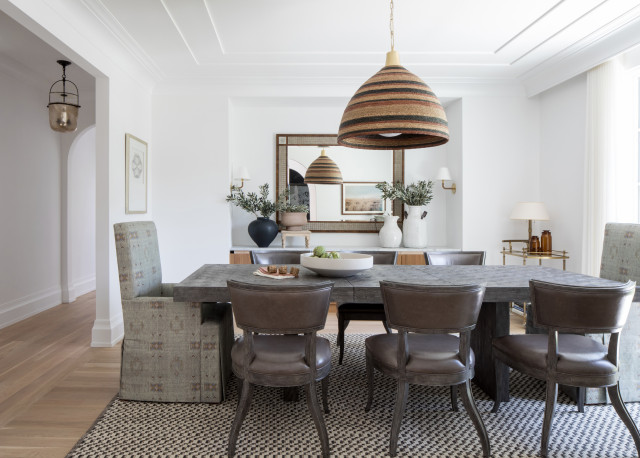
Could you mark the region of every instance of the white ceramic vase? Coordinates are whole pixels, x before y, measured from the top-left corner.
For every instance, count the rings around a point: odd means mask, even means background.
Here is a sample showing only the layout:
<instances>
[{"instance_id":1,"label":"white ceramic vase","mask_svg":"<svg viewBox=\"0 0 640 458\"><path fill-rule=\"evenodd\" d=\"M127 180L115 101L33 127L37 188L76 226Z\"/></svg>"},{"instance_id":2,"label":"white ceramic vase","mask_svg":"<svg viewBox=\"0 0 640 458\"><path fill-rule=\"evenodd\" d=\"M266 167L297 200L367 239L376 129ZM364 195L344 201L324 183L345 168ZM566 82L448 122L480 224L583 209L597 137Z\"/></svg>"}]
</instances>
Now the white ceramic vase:
<instances>
[{"instance_id":1,"label":"white ceramic vase","mask_svg":"<svg viewBox=\"0 0 640 458\"><path fill-rule=\"evenodd\" d=\"M384 226L380 229L379 234L380 243L382 247L391 248L399 247L401 243L402 239L402 232L397 224L399 217L390 215L384 215Z\"/></svg>"},{"instance_id":2,"label":"white ceramic vase","mask_svg":"<svg viewBox=\"0 0 640 458\"><path fill-rule=\"evenodd\" d=\"M409 248L424 248L427 244L427 234L426 221L425 219L427 212L422 210L422 206L407 206L409 212L405 211L405 218L403 222L403 246Z\"/></svg>"}]
</instances>

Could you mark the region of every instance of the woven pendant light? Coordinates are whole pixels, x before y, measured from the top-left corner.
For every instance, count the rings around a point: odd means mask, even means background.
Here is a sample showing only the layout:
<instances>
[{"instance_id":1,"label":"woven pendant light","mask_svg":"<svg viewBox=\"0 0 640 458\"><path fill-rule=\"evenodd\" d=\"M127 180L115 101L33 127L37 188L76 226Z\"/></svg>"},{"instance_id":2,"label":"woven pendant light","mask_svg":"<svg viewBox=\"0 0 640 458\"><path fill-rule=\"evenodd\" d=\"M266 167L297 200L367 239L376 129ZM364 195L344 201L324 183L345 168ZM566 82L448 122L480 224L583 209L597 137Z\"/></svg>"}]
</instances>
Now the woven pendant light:
<instances>
[{"instance_id":1,"label":"woven pendant light","mask_svg":"<svg viewBox=\"0 0 640 458\"><path fill-rule=\"evenodd\" d=\"M324 149L322 149L321 154L318 158L311 163L306 172L304 180L305 184L342 184L343 180L341 172L336 163L327 156Z\"/></svg>"},{"instance_id":2,"label":"woven pendant light","mask_svg":"<svg viewBox=\"0 0 640 458\"><path fill-rule=\"evenodd\" d=\"M385 66L362 85L350 100L342 116L337 139L338 144L349 147L368 149L404 149L432 147L444 144L449 140L448 124L445 112L438 98L426 83L399 64L399 57L394 49L393 15L393 0L391 0L391 51L387 53Z\"/></svg>"}]
</instances>

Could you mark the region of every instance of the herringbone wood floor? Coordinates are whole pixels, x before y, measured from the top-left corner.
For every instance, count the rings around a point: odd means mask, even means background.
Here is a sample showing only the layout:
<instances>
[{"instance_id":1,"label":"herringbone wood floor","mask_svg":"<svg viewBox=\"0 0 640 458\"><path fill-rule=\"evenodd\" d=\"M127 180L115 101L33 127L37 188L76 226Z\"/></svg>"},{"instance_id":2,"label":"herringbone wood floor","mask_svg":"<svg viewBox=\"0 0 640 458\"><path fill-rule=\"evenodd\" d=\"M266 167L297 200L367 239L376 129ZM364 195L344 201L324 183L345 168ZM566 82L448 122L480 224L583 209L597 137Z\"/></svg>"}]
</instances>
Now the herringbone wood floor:
<instances>
[{"instance_id":1,"label":"herringbone wood floor","mask_svg":"<svg viewBox=\"0 0 640 458\"><path fill-rule=\"evenodd\" d=\"M91 425L118 391L120 356L120 345L110 348L90 348L92 326L95 319L95 293L90 293L69 304L62 304L16 324L0 330L0 457L63 457ZM382 325L374 322L351 322L347 333L384 333ZM329 314L324 332L337 334L337 321L334 309ZM512 321L512 333L521 329L521 317L513 316Z\"/></svg>"}]
</instances>

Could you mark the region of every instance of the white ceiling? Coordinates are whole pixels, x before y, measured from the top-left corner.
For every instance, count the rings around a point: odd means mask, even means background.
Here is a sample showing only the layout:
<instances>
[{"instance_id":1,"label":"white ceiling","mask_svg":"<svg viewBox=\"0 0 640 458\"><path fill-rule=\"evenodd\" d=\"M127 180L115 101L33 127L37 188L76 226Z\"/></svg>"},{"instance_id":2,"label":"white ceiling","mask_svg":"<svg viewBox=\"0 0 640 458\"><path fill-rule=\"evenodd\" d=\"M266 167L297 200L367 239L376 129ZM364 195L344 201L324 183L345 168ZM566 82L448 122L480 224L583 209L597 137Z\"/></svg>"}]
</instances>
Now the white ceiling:
<instances>
[{"instance_id":1,"label":"white ceiling","mask_svg":"<svg viewBox=\"0 0 640 458\"><path fill-rule=\"evenodd\" d=\"M384 64L384 56L389 47L389 0L65 0L65 6L94 16L157 83L170 82L253 79L257 81L363 81ZM566 79L640 42L640 0L395 0L395 44L403 65L427 80L473 80L514 79L537 84L537 92L553 84L539 80L554 72ZM51 82L61 74L55 61L63 56L0 12L0 67L21 67ZM78 85L93 84L93 78L75 65L67 73ZM587 54L590 62L579 61L579 56Z\"/></svg>"},{"instance_id":2,"label":"white ceiling","mask_svg":"<svg viewBox=\"0 0 640 458\"><path fill-rule=\"evenodd\" d=\"M390 48L389 25L389 1L382 0L82 0L83 4L99 17L160 80L221 77L298 77L335 78L360 77L383 65L385 52ZM628 0L396 0L394 9L396 46L404 66L421 75L441 77L522 78L549 64L570 56L621 30L640 19L640 1Z\"/></svg>"}]
</instances>

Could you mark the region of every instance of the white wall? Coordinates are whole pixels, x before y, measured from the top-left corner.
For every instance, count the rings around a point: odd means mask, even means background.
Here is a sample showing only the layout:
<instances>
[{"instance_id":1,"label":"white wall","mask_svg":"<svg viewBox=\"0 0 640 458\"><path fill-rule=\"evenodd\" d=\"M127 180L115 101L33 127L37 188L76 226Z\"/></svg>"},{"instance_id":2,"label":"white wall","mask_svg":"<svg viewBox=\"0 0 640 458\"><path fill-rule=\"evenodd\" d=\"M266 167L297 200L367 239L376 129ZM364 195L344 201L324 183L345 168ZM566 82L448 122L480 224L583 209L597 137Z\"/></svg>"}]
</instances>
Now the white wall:
<instances>
[{"instance_id":1,"label":"white wall","mask_svg":"<svg viewBox=\"0 0 640 458\"><path fill-rule=\"evenodd\" d=\"M0 73L0 98L3 108L0 112L0 211L2 221L0 228L0 328L60 303L61 299L60 278L60 143L57 134L49 128L46 108L46 92L16 78Z\"/></svg>"},{"instance_id":2,"label":"white wall","mask_svg":"<svg viewBox=\"0 0 640 458\"><path fill-rule=\"evenodd\" d=\"M485 96L465 96L462 101L463 147L462 161L463 203L462 248L466 250L487 250L486 264L502 264L502 257L499 253L503 239L526 238L527 229L523 222L510 220L509 216L516 201L539 201L539 163L540 143L539 136L540 122L539 101L526 98L524 94L507 95L489 94Z\"/></svg>"},{"instance_id":3,"label":"white wall","mask_svg":"<svg viewBox=\"0 0 640 458\"><path fill-rule=\"evenodd\" d=\"M553 248L557 250L567 250L570 258L567 262L567 269L579 273L582 267L582 255L584 180L586 128L586 73L572 79L543 93L538 97L540 101L541 134L540 165L540 197L547 207L551 221L536 223L536 232L548 228L552 233ZM561 268L559 264L553 266Z\"/></svg>"},{"instance_id":4,"label":"white wall","mask_svg":"<svg viewBox=\"0 0 640 458\"><path fill-rule=\"evenodd\" d=\"M90 127L79 136L74 143L69 153L68 162L68 218L70 265L69 282L76 296L95 290L96 260L95 256L96 250L95 228L96 205L96 156L95 127Z\"/></svg>"},{"instance_id":5,"label":"white wall","mask_svg":"<svg viewBox=\"0 0 640 458\"><path fill-rule=\"evenodd\" d=\"M245 186L249 191L258 191L258 186L266 182L270 184L273 198L275 183L275 134L322 134L335 133L348 99L340 97L324 98L301 97L295 98L266 98L234 98L231 103L230 120L230 155L232 166L247 166L252 178ZM439 167L446 164L446 146L419 150L406 150L405 155L405 182L409 183L414 181L433 178ZM430 246L445 246L447 242L446 233L446 215L444 194L434 186L434 198L427 208L429 213L427 220L428 242ZM340 246L379 246L378 234L313 233L311 243L315 245ZM254 217L234 206L231 210L232 220L232 243L236 246L255 246L247 232L247 227ZM295 239L294 244L303 244L303 239ZM271 245L280 244L279 235ZM250 133L246 132L250 125Z\"/></svg>"}]
</instances>

